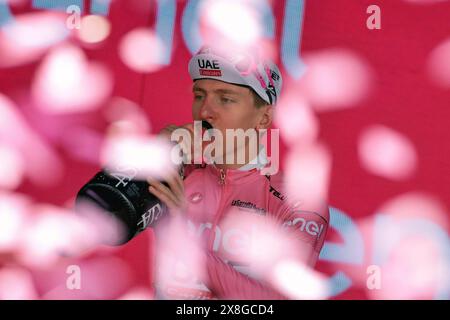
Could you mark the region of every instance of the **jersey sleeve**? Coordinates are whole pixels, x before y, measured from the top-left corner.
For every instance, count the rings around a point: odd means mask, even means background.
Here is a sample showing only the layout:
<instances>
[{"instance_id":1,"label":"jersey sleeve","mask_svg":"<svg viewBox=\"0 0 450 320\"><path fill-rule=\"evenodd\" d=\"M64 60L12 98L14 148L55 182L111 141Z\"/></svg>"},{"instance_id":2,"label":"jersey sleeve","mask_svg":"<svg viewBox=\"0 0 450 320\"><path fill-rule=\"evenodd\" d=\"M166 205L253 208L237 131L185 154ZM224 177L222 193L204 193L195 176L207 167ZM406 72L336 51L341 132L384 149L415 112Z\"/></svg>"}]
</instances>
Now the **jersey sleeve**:
<instances>
[{"instance_id":1,"label":"jersey sleeve","mask_svg":"<svg viewBox=\"0 0 450 320\"><path fill-rule=\"evenodd\" d=\"M271 197L269 199L271 210L276 220L295 240L297 247L305 253L301 259L310 267L314 267L324 243L329 224L329 210L328 205L324 200L319 204L308 204L300 202L292 203L284 194L284 179L283 174L278 174L270 178L270 193Z\"/></svg>"},{"instance_id":2,"label":"jersey sleeve","mask_svg":"<svg viewBox=\"0 0 450 320\"><path fill-rule=\"evenodd\" d=\"M316 210L306 210L299 208L287 206L278 217L278 219L282 225L282 226L295 240L299 248L304 251L303 259L309 267L314 267L316 263L324 243L328 228L329 222L329 216L328 207L326 206Z\"/></svg>"},{"instance_id":3,"label":"jersey sleeve","mask_svg":"<svg viewBox=\"0 0 450 320\"><path fill-rule=\"evenodd\" d=\"M219 299L255 299L266 300L289 299L267 282L257 280L239 272L216 256L213 252L209 252L206 259L207 266L208 286ZM322 212L318 212L306 211L293 208L288 208L279 218L278 222L283 229L290 236L289 238L293 243L292 247L297 251L290 257L313 268L317 260L325 238L328 227L327 214Z\"/></svg>"},{"instance_id":4,"label":"jersey sleeve","mask_svg":"<svg viewBox=\"0 0 450 320\"><path fill-rule=\"evenodd\" d=\"M213 253L209 251L206 255L207 277L206 282L208 287L218 299L249 300L286 300L288 298L267 284L251 278L237 271L230 265L223 261Z\"/></svg>"}]
</instances>

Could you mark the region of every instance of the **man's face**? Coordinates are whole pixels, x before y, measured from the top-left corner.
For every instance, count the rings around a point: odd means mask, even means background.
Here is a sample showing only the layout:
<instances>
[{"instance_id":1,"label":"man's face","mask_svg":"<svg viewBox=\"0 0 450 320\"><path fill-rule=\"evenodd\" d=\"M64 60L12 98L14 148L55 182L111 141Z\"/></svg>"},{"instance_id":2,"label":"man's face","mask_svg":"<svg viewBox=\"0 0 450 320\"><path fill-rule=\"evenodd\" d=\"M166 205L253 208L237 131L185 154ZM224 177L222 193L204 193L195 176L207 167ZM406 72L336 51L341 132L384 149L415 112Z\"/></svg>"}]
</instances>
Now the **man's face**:
<instances>
[{"instance_id":1,"label":"man's face","mask_svg":"<svg viewBox=\"0 0 450 320\"><path fill-rule=\"evenodd\" d=\"M223 140L224 153L229 154L248 147L249 140L241 140L242 144L236 140L230 144L226 139L226 129L241 129L245 131L249 129L261 129L271 124L265 124L267 119L266 107L256 108L253 95L249 88L209 79L204 79L195 81L193 88L194 99L192 108L193 120L206 120L216 129L220 130L222 134ZM259 131L255 130L255 137ZM257 145L257 139L253 141ZM223 157L218 154L215 155Z\"/></svg>"},{"instance_id":2,"label":"man's face","mask_svg":"<svg viewBox=\"0 0 450 320\"><path fill-rule=\"evenodd\" d=\"M256 128L257 126L261 111L255 107L253 96L249 88L234 85L220 81L207 79L198 80L194 83L193 90L194 98L192 110L194 120L206 120L215 128L225 133L225 129L242 129L246 130L250 128Z\"/></svg>"}]
</instances>

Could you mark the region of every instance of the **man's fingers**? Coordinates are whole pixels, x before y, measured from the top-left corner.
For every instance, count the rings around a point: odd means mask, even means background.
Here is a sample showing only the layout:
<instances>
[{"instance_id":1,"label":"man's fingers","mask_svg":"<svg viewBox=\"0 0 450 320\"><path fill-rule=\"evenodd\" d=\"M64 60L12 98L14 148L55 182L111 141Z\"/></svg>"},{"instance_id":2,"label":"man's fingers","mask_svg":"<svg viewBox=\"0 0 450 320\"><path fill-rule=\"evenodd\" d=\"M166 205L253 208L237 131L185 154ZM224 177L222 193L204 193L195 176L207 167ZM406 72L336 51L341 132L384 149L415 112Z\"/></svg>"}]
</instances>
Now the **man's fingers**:
<instances>
[{"instance_id":1,"label":"man's fingers","mask_svg":"<svg viewBox=\"0 0 450 320\"><path fill-rule=\"evenodd\" d=\"M177 173L175 177L175 181L179 187L179 188L181 191L181 193L184 199L184 183L182 177Z\"/></svg>"},{"instance_id":2,"label":"man's fingers","mask_svg":"<svg viewBox=\"0 0 450 320\"><path fill-rule=\"evenodd\" d=\"M155 189L169 197L173 202L177 202L177 198L173 192L166 186L162 183L158 181L152 179L148 179L149 184L155 188Z\"/></svg>"},{"instance_id":3,"label":"man's fingers","mask_svg":"<svg viewBox=\"0 0 450 320\"><path fill-rule=\"evenodd\" d=\"M169 185L171 191L172 190L174 192L177 197L177 198L181 199L184 198L184 187L183 182L181 178L178 173L173 172L166 180Z\"/></svg>"},{"instance_id":4,"label":"man's fingers","mask_svg":"<svg viewBox=\"0 0 450 320\"><path fill-rule=\"evenodd\" d=\"M149 192L151 192L153 194L164 203L165 203L170 210L172 210L178 207L178 205L176 202L169 194L165 193L159 189L158 189L152 185L149 188Z\"/></svg>"},{"instance_id":5,"label":"man's fingers","mask_svg":"<svg viewBox=\"0 0 450 320\"><path fill-rule=\"evenodd\" d=\"M165 203L169 210L169 214L173 216L175 216L179 215L183 213L185 209L185 204L184 199L183 199L179 201L174 201L172 197L168 194L152 186L149 187L149 191L153 194L164 203Z\"/></svg>"},{"instance_id":6,"label":"man's fingers","mask_svg":"<svg viewBox=\"0 0 450 320\"><path fill-rule=\"evenodd\" d=\"M170 125L164 128L160 131L160 135L165 135L170 138L173 131L177 129L179 127L175 125Z\"/></svg>"},{"instance_id":7,"label":"man's fingers","mask_svg":"<svg viewBox=\"0 0 450 320\"><path fill-rule=\"evenodd\" d=\"M178 166L174 167L172 167L162 176L162 180L166 181L169 185L170 189L175 192L177 196L181 197L184 196L184 187L183 180L180 175L180 171L179 173L180 167ZM149 181L155 181L151 178L149 178Z\"/></svg>"},{"instance_id":8,"label":"man's fingers","mask_svg":"<svg viewBox=\"0 0 450 320\"><path fill-rule=\"evenodd\" d=\"M194 127L193 123L189 123L182 126L182 127L189 130L193 135L194 131Z\"/></svg>"},{"instance_id":9,"label":"man's fingers","mask_svg":"<svg viewBox=\"0 0 450 320\"><path fill-rule=\"evenodd\" d=\"M165 199L167 199L175 205L180 207L184 207L184 187L180 187L173 177L171 180L167 179L169 187L158 181L149 178L148 180L149 184L153 187L152 189L158 190L158 195L161 194L165 196Z\"/></svg>"}]
</instances>

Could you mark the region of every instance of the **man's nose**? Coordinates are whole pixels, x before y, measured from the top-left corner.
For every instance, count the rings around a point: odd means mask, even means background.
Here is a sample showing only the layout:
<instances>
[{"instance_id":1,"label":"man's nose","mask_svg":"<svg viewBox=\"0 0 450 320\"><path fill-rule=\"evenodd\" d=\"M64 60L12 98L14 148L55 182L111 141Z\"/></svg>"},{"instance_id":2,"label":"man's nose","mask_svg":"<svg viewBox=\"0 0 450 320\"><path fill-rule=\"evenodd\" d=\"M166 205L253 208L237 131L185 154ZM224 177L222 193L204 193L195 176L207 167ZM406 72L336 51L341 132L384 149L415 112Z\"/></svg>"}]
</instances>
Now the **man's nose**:
<instances>
[{"instance_id":1,"label":"man's nose","mask_svg":"<svg viewBox=\"0 0 450 320\"><path fill-rule=\"evenodd\" d=\"M200 110L200 116L202 120L210 121L210 120L214 119L216 115L216 111L214 105L214 101L212 101L211 97L206 97L204 100Z\"/></svg>"}]
</instances>

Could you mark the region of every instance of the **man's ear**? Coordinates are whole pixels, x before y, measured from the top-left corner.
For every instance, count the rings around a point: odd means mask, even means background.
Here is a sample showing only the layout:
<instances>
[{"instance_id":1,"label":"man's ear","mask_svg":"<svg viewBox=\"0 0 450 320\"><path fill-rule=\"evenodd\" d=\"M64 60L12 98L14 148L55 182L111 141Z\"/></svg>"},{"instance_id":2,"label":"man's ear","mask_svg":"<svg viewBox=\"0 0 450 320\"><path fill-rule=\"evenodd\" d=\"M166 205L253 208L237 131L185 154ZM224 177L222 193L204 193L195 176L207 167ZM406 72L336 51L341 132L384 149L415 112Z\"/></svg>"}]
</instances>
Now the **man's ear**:
<instances>
[{"instance_id":1,"label":"man's ear","mask_svg":"<svg viewBox=\"0 0 450 320\"><path fill-rule=\"evenodd\" d=\"M262 107L259 109L259 120L257 124L256 129L266 129L270 128L271 125L273 120L273 106L271 105L267 105Z\"/></svg>"}]
</instances>

